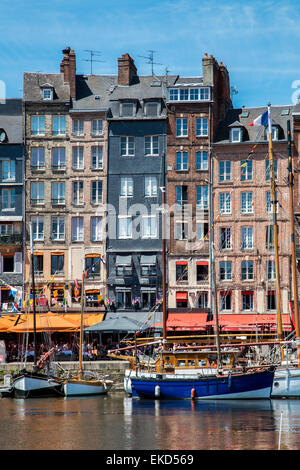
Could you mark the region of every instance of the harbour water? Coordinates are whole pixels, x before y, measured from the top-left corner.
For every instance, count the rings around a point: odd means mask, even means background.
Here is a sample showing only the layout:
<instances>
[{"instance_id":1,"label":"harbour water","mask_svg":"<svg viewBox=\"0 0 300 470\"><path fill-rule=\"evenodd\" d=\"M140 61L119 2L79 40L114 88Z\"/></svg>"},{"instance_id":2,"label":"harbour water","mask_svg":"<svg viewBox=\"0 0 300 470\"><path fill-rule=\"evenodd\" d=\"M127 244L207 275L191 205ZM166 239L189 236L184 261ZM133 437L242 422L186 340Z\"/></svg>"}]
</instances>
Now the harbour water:
<instances>
[{"instance_id":1,"label":"harbour water","mask_svg":"<svg viewBox=\"0 0 300 470\"><path fill-rule=\"evenodd\" d=\"M162 450L300 450L300 400L215 401L153 401L134 399L119 392L104 396L72 398L15 399L7 398L0 399L0 421L1 425L0 442L0 450Z\"/></svg>"}]
</instances>

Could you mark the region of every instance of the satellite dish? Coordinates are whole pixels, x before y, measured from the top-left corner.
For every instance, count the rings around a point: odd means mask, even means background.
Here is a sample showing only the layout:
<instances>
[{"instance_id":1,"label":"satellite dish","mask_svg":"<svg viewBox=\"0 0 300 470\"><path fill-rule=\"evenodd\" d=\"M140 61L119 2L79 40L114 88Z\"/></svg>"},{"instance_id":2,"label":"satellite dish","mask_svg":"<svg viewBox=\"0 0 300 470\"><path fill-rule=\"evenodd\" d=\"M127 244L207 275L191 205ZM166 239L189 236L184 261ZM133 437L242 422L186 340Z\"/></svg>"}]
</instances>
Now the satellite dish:
<instances>
[{"instance_id":1,"label":"satellite dish","mask_svg":"<svg viewBox=\"0 0 300 470\"><path fill-rule=\"evenodd\" d=\"M6 139L6 133L2 130L0 130L0 142L4 142Z\"/></svg>"}]
</instances>

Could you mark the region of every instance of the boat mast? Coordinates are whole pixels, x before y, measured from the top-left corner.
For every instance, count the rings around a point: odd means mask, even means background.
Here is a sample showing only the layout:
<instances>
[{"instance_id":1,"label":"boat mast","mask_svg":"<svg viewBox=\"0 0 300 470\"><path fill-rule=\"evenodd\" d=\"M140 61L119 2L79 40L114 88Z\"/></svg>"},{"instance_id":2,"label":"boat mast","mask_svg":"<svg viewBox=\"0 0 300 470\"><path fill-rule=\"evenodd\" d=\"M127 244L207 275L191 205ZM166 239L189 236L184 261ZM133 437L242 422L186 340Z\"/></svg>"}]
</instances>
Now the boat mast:
<instances>
[{"instance_id":1,"label":"boat mast","mask_svg":"<svg viewBox=\"0 0 300 470\"><path fill-rule=\"evenodd\" d=\"M166 240L165 213L166 207L165 209L166 197L166 191L165 160L165 152L163 152L162 157L162 184L161 188L162 194L162 284L163 306L163 350L167 349L166 348L166 343L167 331L166 324L167 320L166 297Z\"/></svg>"},{"instance_id":2,"label":"boat mast","mask_svg":"<svg viewBox=\"0 0 300 470\"><path fill-rule=\"evenodd\" d=\"M212 316L215 315L216 340L217 352L217 366L218 370L222 368L221 353L220 345L219 326L219 321L217 305L216 275L215 266L214 237L213 209L213 196L212 192L213 184L213 166L212 162L211 139L212 120L211 115L211 107L209 106L210 137L209 144L209 226L210 230L209 235L209 248L210 270L210 308Z\"/></svg>"},{"instance_id":3,"label":"boat mast","mask_svg":"<svg viewBox=\"0 0 300 470\"><path fill-rule=\"evenodd\" d=\"M294 230L294 211L293 188L293 174L292 165L291 142L291 135L290 122L288 119L287 124L288 150L288 173L289 195L290 221L291 245L292 271L293 294L294 300L294 307L295 325L296 335L297 355L298 367L300 367L300 339L299 316L298 293L297 279L296 262L295 233Z\"/></svg>"},{"instance_id":4,"label":"boat mast","mask_svg":"<svg viewBox=\"0 0 300 470\"><path fill-rule=\"evenodd\" d=\"M269 144L270 175L271 189L271 198L273 218L274 245L275 249L275 262L276 284L276 298L277 320L277 333L279 341L283 340L281 309L280 286L279 256L278 255L278 236L277 213L277 206L278 202L276 196L275 184L274 167L274 162L272 142L272 131L271 110L271 106L272 105L268 104L268 122Z\"/></svg>"},{"instance_id":5,"label":"boat mast","mask_svg":"<svg viewBox=\"0 0 300 470\"><path fill-rule=\"evenodd\" d=\"M34 265L34 260L33 245L32 228L32 224L30 221L30 239L31 259L31 266L32 282L32 286L33 306L33 323L34 343L34 367L36 367L37 363L37 353L36 332L36 313L35 292L35 286Z\"/></svg>"},{"instance_id":6,"label":"boat mast","mask_svg":"<svg viewBox=\"0 0 300 470\"><path fill-rule=\"evenodd\" d=\"M78 375L80 381L82 377L82 357L83 333L83 325L84 305L84 288L85 272L83 268L82 278L82 282L81 301L81 314L80 331L79 350L79 371Z\"/></svg>"}]
</instances>

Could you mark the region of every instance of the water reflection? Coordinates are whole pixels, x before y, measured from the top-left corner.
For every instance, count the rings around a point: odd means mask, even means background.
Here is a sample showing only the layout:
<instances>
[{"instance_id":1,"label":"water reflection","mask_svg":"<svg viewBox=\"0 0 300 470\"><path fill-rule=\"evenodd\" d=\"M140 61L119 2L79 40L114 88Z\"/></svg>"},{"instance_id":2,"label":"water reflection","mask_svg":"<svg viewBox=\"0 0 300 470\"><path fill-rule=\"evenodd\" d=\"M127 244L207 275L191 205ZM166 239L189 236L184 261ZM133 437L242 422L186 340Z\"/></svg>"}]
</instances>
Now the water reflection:
<instances>
[{"instance_id":1,"label":"water reflection","mask_svg":"<svg viewBox=\"0 0 300 470\"><path fill-rule=\"evenodd\" d=\"M277 450L279 445L282 450L300 449L300 400L206 401L178 401L142 400L125 397L123 393L99 397L33 399L29 400L0 399L1 429L6 431L0 434L0 449L38 449L127 450L151 449L156 450L189 450L196 449L223 450L230 449L234 450L253 449Z\"/></svg>"}]
</instances>

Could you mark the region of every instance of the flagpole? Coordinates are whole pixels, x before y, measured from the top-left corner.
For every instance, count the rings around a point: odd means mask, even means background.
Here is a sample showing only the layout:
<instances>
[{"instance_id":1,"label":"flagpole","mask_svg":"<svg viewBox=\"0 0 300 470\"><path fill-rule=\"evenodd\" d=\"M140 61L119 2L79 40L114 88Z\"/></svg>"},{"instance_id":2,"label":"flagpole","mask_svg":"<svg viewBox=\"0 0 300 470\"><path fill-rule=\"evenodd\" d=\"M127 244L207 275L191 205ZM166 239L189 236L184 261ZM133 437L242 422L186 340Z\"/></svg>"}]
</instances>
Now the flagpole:
<instances>
[{"instance_id":1,"label":"flagpole","mask_svg":"<svg viewBox=\"0 0 300 470\"><path fill-rule=\"evenodd\" d=\"M271 198L273 218L274 243L275 253L275 262L276 284L276 298L277 320L277 330L278 340L281 341L283 340L282 324L281 309L280 284L279 255L278 257L278 236L277 213L277 206L278 202L276 198L275 184L274 169L274 162L272 140L272 131L271 110L271 106L272 105L268 104L268 122L269 144L270 175L271 187Z\"/></svg>"},{"instance_id":2,"label":"flagpole","mask_svg":"<svg viewBox=\"0 0 300 470\"><path fill-rule=\"evenodd\" d=\"M34 258L33 241L32 228L32 224L30 221L30 239L31 259L31 264L32 284L33 308L33 324L34 344L34 367L36 367L37 363L37 352L36 333L36 308L35 301L36 303L35 294L35 285L34 264Z\"/></svg>"}]
</instances>

